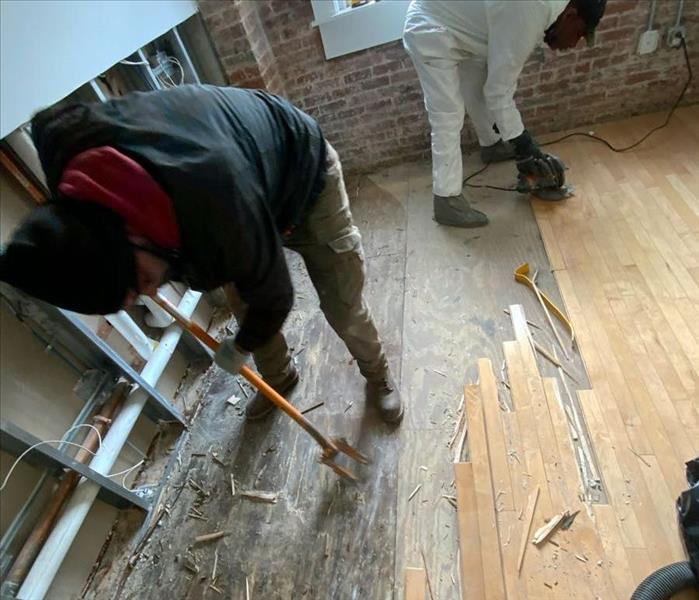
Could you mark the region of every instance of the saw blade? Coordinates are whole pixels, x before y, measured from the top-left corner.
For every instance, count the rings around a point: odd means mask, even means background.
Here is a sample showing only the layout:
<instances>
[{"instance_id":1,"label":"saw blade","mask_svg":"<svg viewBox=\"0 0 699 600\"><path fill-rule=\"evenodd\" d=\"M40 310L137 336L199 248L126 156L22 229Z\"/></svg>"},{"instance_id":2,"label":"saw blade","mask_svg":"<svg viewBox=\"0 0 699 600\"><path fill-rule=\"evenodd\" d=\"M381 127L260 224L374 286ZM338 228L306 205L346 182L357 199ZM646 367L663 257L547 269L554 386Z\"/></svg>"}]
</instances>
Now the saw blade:
<instances>
[{"instance_id":1,"label":"saw blade","mask_svg":"<svg viewBox=\"0 0 699 600\"><path fill-rule=\"evenodd\" d=\"M533 196L546 201L561 201L574 195L574 186L567 184L559 187L554 187L540 188L532 191L531 193Z\"/></svg>"}]
</instances>

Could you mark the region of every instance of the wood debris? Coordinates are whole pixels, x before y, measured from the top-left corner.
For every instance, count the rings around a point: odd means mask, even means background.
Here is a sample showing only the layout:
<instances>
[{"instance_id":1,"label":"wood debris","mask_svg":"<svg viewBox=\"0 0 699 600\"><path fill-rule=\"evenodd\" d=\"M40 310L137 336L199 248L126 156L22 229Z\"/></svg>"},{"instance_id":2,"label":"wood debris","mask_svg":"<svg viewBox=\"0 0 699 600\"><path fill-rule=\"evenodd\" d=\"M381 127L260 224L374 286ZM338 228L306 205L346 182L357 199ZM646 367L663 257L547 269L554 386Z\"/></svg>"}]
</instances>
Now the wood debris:
<instances>
[{"instance_id":1,"label":"wood debris","mask_svg":"<svg viewBox=\"0 0 699 600\"><path fill-rule=\"evenodd\" d=\"M245 579L246 591L246 600L250 600L250 591L248 578L247 575Z\"/></svg>"},{"instance_id":2,"label":"wood debris","mask_svg":"<svg viewBox=\"0 0 699 600\"><path fill-rule=\"evenodd\" d=\"M574 555L576 559L582 562L587 563L588 561L587 557L586 557L583 555L576 554Z\"/></svg>"},{"instance_id":3,"label":"wood debris","mask_svg":"<svg viewBox=\"0 0 699 600\"><path fill-rule=\"evenodd\" d=\"M561 524L561 529L564 530L568 530L572 525L575 519L580 512L580 510L578 510L571 514L570 514L565 518L563 520Z\"/></svg>"},{"instance_id":4,"label":"wood debris","mask_svg":"<svg viewBox=\"0 0 699 600\"><path fill-rule=\"evenodd\" d=\"M207 534L201 535L194 538L194 542L195 544L208 542L217 540L225 536L230 535L230 532L224 531L223 530Z\"/></svg>"},{"instance_id":5,"label":"wood debris","mask_svg":"<svg viewBox=\"0 0 699 600\"><path fill-rule=\"evenodd\" d=\"M185 557L185 558L182 564L184 568L196 575L197 574L199 573L199 568L197 564L189 557Z\"/></svg>"},{"instance_id":6,"label":"wood debris","mask_svg":"<svg viewBox=\"0 0 699 600\"><path fill-rule=\"evenodd\" d=\"M447 495L444 494L440 497L446 499L453 508L456 509L458 508L457 502L457 498L455 496Z\"/></svg>"},{"instance_id":7,"label":"wood debris","mask_svg":"<svg viewBox=\"0 0 699 600\"><path fill-rule=\"evenodd\" d=\"M228 466L219 458L218 453L214 452L211 453L212 460L218 464L223 467L224 467Z\"/></svg>"},{"instance_id":8,"label":"wood debris","mask_svg":"<svg viewBox=\"0 0 699 600\"><path fill-rule=\"evenodd\" d=\"M326 403L324 402L320 402L308 408L301 411L301 414L304 415L313 411L321 407Z\"/></svg>"},{"instance_id":9,"label":"wood debris","mask_svg":"<svg viewBox=\"0 0 699 600\"><path fill-rule=\"evenodd\" d=\"M452 448L460 433L465 416L464 404L465 400L464 396L462 395L459 405L457 409L457 420L454 431L448 443L448 447Z\"/></svg>"},{"instance_id":10,"label":"wood debris","mask_svg":"<svg viewBox=\"0 0 699 600\"><path fill-rule=\"evenodd\" d=\"M539 486L530 494L526 510L527 514L526 522L524 526L521 542L517 566L518 573L521 573L522 566L525 552L526 552L527 544L529 533L540 491Z\"/></svg>"},{"instance_id":11,"label":"wood debris","mask_svg":"<svg viewBox=\"0 0 699 600\"><path fill-rule=\"evenodd\" d=\"M235 407L240 403L240 399L235 395L230 396L225 402L229 405Z\"/></svg>"},{"instance_id":12,"label":"wood debris","mask_svg":"<svg viewBox=\"0 0 699 600\"><path fill-rule=\"evenodd\" d=\"M208 521L208 518L200 514L192 513L194 512L189 512L188 514L187 512L187 517L197 519L197 520Z\"/></svg>"},{"instance_id":13,"label":"wood debris","mask_svg":"<svg viewBox=\"0 0 699 600\"><path fill-rule=\"evenodd\" d=\"M537 341L532 338L532 342L535 349L540 354L550 362L560 369L564 373L573 381L577 384L579 384L578 380L564 367L558 359L542 346Z\"/></svg>"},{"instance_id":14,"label":"wood debris","mask_svg":"<svg viewBox=\"0 0 699 600\"><path fill-rule=\"evenodd\" d=\"M238 380L237 379L237 383L241 391L247 400L248 397L249 399L249 395L247 391L240 381Z\"/></svg>"},{"instance_id":15,"label":"wood debris","mask_svg":"<svg viewBox=\"0 0 699 600\"><path fill-rule=\"evenodd\" d=\"M539 545L546 541L562 523L566 519L571 516L568 510L558 514L553 517L543 526L538 529L533 535L532 542L535 545Z\"/></svg>"},{"instance_id":16,"label":"wood debris","mask_svg":"<svg viewBox=\"0 0 699 600\"><path fill-rule=\"evenodd\" d=\"M236 494L234 478L233 474L231 472L230 476L231 494L233 496L237 495Z\"/></svg>"},{"instance_id":17,"label":"wood debris","mask_svg":"<svg viewBox=\"0 0 699 600\"><path fill-rule=\"evenodd\" d=\"M240 492L240 496L255 502L266 503L273 504L277 502L277 494L272 492L250 490Z\"/></svg>"},{"instance_id":18,"label":"wood debris","mask_svg":"<svg viewBox=\"0 0 699 600\"><path fill-rule=\"evenodd\" d=\"M506 372L506 362L504 359L501 366L501 382L508 390L512 389L507 381Z\"/></svg>"},{"instance_id":19,"label":"wood debris","mask_svg":"<svg viewBox=\"0 0 699 600\"><path fill-rule=\"evenodd\" d=\"M416 495L422 486L422 484L421 483L416 486L416 487L409 496L408 499L408 503Z\"/></svg>"},{"instance_id":20,"label":"wood debris","mask_svg":"<svg viewBox=\"0 0 699 600\"><path fill-rule=\"evenodd\" d=\"M217 573L218 559L218 551L219 550L215 549L214 556L214 563L213 563L211 579L213 585L216 580Z\"/></svg>"},{"instance_id":21,"label":"wood debris","mask_svg":"<svg viewBox=\"0 0 699 600\"><path fill-rule=\"evenodd\" d=\"M210 589L221 595L222 593L223 595L223 590L217 587L217 586L212 583L209 586Z\"/></svg>"}]
</instances>

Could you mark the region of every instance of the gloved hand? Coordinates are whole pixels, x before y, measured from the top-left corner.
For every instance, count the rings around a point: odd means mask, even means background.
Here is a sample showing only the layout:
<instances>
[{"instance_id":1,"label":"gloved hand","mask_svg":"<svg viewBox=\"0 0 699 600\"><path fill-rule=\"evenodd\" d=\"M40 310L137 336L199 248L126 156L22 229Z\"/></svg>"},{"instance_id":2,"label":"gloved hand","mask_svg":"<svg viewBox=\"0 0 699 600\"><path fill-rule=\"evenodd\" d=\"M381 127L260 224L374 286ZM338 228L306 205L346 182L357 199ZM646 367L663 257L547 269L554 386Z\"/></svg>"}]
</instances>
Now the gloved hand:
<instances>
[{"instance_id":1,"label":"gloved hand","mask_svg":"<svg viewBox=\"0 0 699 600\"><path fill-rule=\"evenodd\" d=\"M542 152L526 129L522 134L511 141L515 148L518 173L518 191L523 192L530 192L540 188L554 188L562 186L565 182L565 164L556 156Z\"/></svg>"},{"instance_id":2,"label":"gloved hand","mask_svg":"<svg viewBox=\"0 0 699 600\"><path fill-rule=\"evenodd\" d=\"M515 158L518 162L524 160L531 158L541 158L543 155L538 145L526 129L520 135L508 141L514 146L515 152Z\"/></svg>"},{"instance_id":3,"label":"gloved hand","mask_svg":"<svg viewBox=\"0 0 699 600\"><path fill-rule=\"evenodd\" d=\"M221 368L232 374L238 374L249 357L249 353L241 349L236 345L234 337L231 336L224 339L214 357L215 363Z\"/></svg>"}]
</instances>

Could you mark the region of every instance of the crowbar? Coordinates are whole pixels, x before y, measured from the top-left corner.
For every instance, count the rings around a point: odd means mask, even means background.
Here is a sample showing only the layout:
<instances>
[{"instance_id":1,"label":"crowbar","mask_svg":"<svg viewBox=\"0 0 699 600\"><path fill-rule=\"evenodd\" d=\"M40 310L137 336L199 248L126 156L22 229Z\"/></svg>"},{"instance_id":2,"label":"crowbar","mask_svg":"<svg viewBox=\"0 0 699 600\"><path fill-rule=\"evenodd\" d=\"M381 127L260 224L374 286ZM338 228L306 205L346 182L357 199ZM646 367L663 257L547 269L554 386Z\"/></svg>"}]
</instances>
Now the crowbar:
<instances>
[{"instance_id":1,"label":"crowbar","mask_svg":"<svg viewBox=\"0 0 699 600\"><path fill-rule=\"evenodd\" d=\"M322 450L319 461L328 466L341 476L356 481L357 477L348 469L335 462L336 457L341 453L353 460L362 464L369 464L366 456L348 444L345 438L335 438L329 439L319 432L301 412L284 398L251 369L244 364L239 373L266 397L295 421L320 445ZM158 304L174 318L176 322L214 352L218 351L219 343L201 327L180 313L177 308L166 299L158 294L154 298Z\"/></svg>"},{"instance_id":2,"label":"crowbar","mask_svg":"<svg viewBox=\"0 0 699 600\"><path fill-rule=\"evenodd\" d=\"M562 350L567 358L569 357L550 318L549 310L566 326L570 333L571 337L571 347L573 347L575 342L575 334L572 325L567 317L553 302L545 293L541 291L534 281L529 276L529 263L522 263L514 272L514 277L517 282L524 284L534 291L545 312L550 325Z\"/></svg>"}]
</instances>

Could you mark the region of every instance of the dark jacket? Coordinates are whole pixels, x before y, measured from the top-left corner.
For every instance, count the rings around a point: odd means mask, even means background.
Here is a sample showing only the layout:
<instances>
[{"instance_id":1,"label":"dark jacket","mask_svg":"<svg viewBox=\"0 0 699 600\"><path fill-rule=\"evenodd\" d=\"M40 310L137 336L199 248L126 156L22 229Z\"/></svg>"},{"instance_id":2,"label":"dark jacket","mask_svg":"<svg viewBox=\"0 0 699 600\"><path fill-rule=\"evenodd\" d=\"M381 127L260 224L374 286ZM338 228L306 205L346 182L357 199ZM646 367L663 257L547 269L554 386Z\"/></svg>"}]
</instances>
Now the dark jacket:
<instances>
[{"instance_id":1,"label":"dark jacket","mask_svg":"<svg viewBox=\"0 0 699 600\"><path fill-rule=\"evenodd\" d=\"M168 90L132 94L100 104L75 104L53 107L37 114L32 121L32 133L52 194L57 196L57 187L66 164L73 156L90 148L110 145L138 162L159 183L173 202L181 239L182 279L196 290L210 290L232 281L249 308L236 340L246 350L255 350L279 330L293 303L293 292L282 248L282 235L303 221L324 185L325 143L319 126L313 119L279 97L257 90L187 85Z\"/></svg>"}]
</instances>

